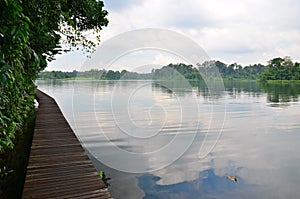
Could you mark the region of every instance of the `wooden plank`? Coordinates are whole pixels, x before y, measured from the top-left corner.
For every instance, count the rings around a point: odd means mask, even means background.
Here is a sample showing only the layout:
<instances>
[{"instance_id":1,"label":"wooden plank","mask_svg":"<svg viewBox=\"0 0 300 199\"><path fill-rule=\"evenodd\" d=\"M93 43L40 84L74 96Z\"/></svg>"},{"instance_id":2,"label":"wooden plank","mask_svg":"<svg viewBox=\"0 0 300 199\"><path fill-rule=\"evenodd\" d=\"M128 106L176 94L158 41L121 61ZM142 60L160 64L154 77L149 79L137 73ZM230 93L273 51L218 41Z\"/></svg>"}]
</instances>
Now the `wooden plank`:
<instances>
[{"instance_id":1,"label":"wooden plank","mask_svg":"<svg viewBox=\"0 0 300 199\"><path fill-rule=\"evenodd\" d=\"M37 89L36 94L39 100L39 106L37 114L35 129L33 137L26 178L23 190L23 199L36 198L99 198L103 199L112 198L111 194L103 182L98 175L96 170L91 161L80 144L73 131L67 122L54 99Z\"/></svg>"}]
</instances>

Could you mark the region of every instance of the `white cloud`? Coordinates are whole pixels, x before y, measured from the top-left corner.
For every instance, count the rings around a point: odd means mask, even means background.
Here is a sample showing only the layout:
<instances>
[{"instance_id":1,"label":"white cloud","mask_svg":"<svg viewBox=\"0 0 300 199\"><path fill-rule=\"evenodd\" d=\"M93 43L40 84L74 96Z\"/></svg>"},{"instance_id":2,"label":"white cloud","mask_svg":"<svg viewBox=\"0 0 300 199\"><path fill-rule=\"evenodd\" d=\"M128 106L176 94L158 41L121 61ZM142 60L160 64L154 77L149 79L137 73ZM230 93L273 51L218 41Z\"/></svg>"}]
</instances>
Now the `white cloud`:
<instances>
[{"instance_id":1,"label":"white cloud","mask_svg":"<svg viewBox=\"0 0 300 199\"><path fill-rule=\"evenodd\" d=\"M168 55L161 53L157 54L156 54L153 61L153 64L157 64L158 63L162 65L168 65L170 63L185 63L185 61L177 57Z\"/></svg>"},{"instance_id":2,"label":"white cloud","mask_svg":"<svg viewBox=\"0 0 300 199\"><path fill-rule=\"evenodd\" d=\"M101 34L102 42L123 32L144 28L162 28L176 31L185 35L197 42L200 46L204 48L212 59L219 59L225 62L237 62L243 64L265 63L275 56L285 56L289 55L296 61L300 61L299 47L300 49L300 27L298 20L300 17L300 2L296 0L268 0L264 1L258 0L209 0L201 0L197 1L189 0L176 2L169 0L148 0L138 1L134 0L116 1L110 1L106 0L105 5L109 12L108 19L110 20L108 27L104 28ZM60 68L61 62L57 61L51 64L52 67L56 66ZM73 60L64 56L59 58L71 62Z\"/></svg>"}]
</instances>

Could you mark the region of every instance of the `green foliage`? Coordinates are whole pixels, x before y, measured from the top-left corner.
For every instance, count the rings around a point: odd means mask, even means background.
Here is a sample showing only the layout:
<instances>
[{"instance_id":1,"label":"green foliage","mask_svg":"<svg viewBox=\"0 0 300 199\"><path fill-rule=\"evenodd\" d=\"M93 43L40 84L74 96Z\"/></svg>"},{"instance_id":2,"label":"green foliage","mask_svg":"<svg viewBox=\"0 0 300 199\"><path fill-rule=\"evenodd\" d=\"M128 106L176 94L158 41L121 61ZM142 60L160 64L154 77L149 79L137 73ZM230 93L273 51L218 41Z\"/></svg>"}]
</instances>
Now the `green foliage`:
<instances>
[{"instance_id":1,"label":"green foliage","mask_svg":"<svg viewBox=\"0 0 300 199\"><path fill-rule=\"evenodd\" d=\"M24 14L29 17L32 22L31 30L29 36L30 44L37 54L41 54L45 58L52 60L54 55L63 51L69 51L72 47L83 46L88 53L94 50L96 45L100 42L100 30L109 23L107 19L106 20L107 11L102 9L104 5L102 1L92 0L34 0L36 1L28 0L22 0L22 6L24 9ZM91 32L95 34L98 43L93 42L88 36ZM67 47L62 47L59 42L62 38Z\"/></svg>"},{"instance_id":2,"label":"green foliage","mask_svg":"<svg viewBox=\"0 0 300 199\"><path fill-rule=\"evenodd\" d=\"M110 185L109 181L112 179L107 177L106 176L105 172L101 171L98 173L99 176L107 187L108 186Z\"/></svg>"},{"instance_id":3,"label":"green foliage","mask_svg":"<svg viewBox=\"0 0 300 199\"><path fill-rule=\"evenodd\" d=\"M13 148L17 130L21 127L28 114L34 107L34 91L35 87L33 81L39 72L45 68L47 64L47 60L53 60L54 55L68 50L72 47L78 46L82 46L89 52L95 48L96 43L92 42L85 34L85 31L91 31L97 34L97 41L100 42L99 32L102 26L106 26L108 22L106 18L107 11L103 10L103 2L95 0L78 0L74 1L66 0L34 0L36 1L27 0L19 1L13 0L0 1L0 11L1 15L0 22L0 118L0 154L1 156ZM6 175L5 160L0 159L0 182ZM60 46L60 39L70 46L67 49Z\"/></svg>"},{"instance_id":4,"label":"green foliage","mask_svg":"<svg viewBox=\"0 0 300 199\"><path fill-rule=\"evenodd\" d=\"M69 72L55 71L48 72L46 71L39 73L38 79L73 79L77 78L82 79L115 80L122 79L158 79L163 80L181 78L183 77L188 80L197 81L201 80L205 77L213 78L220 77L224 80L256 80L260 79L261 81L274 80L300 80L300 63L294 63L287 57L285 58L276 58L270 61L268 65L257 64L246 66L242 66L235 63L228 65L219 61L212 61L199 65L198 69L191 65L187 65L182 63L178 64L170 64L159 69L153 69L151 73L146 73L142 74L134 72L130 72L125 70L117 71L108 70L110 71L93 69L89 71L78 72L78 71Z\"/></svg>"},{"instance_id":5,"label":"green foliage","mask_svg":"<svg viewBox=\"0 0 300 199\"><path fill-rule=\"evenodd\" d=\"M8 174L14 172L11 170L7 170L6 166L4 166L0 168L0 185L4 183L5 181L4 180L5 178Z\"/></svg>"},{"instance_id":6,"label":"green foliage","mask_svg":"<svg viewBox=\"0 0 300 199\"><path fill-rule=\"evenodd\" d=\"M13 140L15 136L14 133L16 129L20 127L29 110L32 108L31 104L33 104L33 89L34 89L31 78L34 74L30 73L26 74L28 71L23 67L29 59L34 62L40 61L35 57L31 57L35 54L27 44L29 39L29 30L30 19L23 14L21 5L16 1L8 1L6 2L1 2L1 8L6 8L1 10L1 13L4 18L0 20L1 28L0 26L1 38L0 61L1 65L0 72L0 89L1 94L0 99L0 105L1 109L0 118L0 153L3 153L5 150L13 147Z\"/></svg>"},{"instance_id":7,"label":"green foliage","mask_svg":"<svg viewBox=\"0 0 300 199\"><path fill-rule=\"evenodd\" d=\"M109 80L130 79L150 79L152 78L152 74L148 73L143 74L139 74L135 72L130 72L125 70L119 71L114 71L110 70L106 71L107 70L103 70L91 69L93 70L85 71L77 71L75 70L71 72L53 71L44 71L39 73L38 75L38 79L46 80L49 79L69 79L73 80L77 79L80 80L84 79L101 80Z\"/></svg>"},{"instance_id":8,"label":"green foliage","mask_svg":"<svg viewBox=\"0 0 300 199\"><path fill-rule=\"evenodd\" d=\"M300 80L300 64L298 63L293 63L289 56L284 58L275 58L269 61L264 73L261 74L260 79L262 82L266 82L270 80Z\"/></svg>"},{"instance_id":9,"label":"green foliage","mask_svg":"<svg viewBox=\"0 0 300 199\"><path fill-rule=\"evenodd\" d=\"M153 69L151 73L143 73L131 72L124 70L120 71L106 70L100 70L94 69L87 71L75 71L71 72L53 71L43 71L38 74L38 79L77 79L75 78L82 79L89 79L108 80L131 79L160 79L175 78L175 76L182 75L185 79L194 80L198 80L201 78L199 73L197 69L192 67L191 65L179 64L170 64L167 66L165 66L160 69Z\"/></svg>"},{"instance_id":10,"label":"green foliage","mask_svg":"<svg viewBox=\"0 0 300 199\"><path fill-rule=\"evenodd\" d=\"M197 68L193 67L192 65L188 65L181 63L179 64L170 64L161 68L162 69L155 69L152 71L153 77L153 79L178 79L182 78L182 77L188 80L200 80L201 78L200 74ZM180 75L181 77L178 76Z\"/></svg>"},{"instance_id":11,"label":"green foliage","mask_svg":"<svg viewBox=\"0 0 300 199\"><path fill-rule=\"evenodd\" d=\"M219 61L211 61L206 63L205 62L202 66L201 64L199 68L200 73L209 77L217 77L216 71L217 72L218 71L220 76L225 80L257 80L259 76L264 70L265 66L261 64L258 64L246 66L242 67L242 66L236 63L228 65Z\"/></svg>"}]
</instances>

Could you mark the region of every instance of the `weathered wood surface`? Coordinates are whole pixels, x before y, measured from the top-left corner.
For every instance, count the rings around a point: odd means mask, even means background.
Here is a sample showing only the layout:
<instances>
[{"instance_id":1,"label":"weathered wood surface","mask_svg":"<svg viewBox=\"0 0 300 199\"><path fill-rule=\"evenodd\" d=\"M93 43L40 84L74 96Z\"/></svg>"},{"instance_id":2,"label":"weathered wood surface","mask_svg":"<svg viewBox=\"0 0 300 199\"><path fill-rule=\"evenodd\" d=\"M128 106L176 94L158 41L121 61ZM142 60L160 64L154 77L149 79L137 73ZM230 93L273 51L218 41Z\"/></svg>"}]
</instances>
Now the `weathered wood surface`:
<instances>
[{"instance_id":1,"label":"weathered wood surface","mask_svg":"<svg viewBox=\"0 0 300 199\"><path fill-rule=\"evenodd\" d=\"M100 198L102 199L111 198L111 194L99 176L95 168L82 147L63 115L54 99L37 89L36 94L39 100L39 105L29 160L22 198L26 199L29 198Z\"/></svg>"}]
</instances>

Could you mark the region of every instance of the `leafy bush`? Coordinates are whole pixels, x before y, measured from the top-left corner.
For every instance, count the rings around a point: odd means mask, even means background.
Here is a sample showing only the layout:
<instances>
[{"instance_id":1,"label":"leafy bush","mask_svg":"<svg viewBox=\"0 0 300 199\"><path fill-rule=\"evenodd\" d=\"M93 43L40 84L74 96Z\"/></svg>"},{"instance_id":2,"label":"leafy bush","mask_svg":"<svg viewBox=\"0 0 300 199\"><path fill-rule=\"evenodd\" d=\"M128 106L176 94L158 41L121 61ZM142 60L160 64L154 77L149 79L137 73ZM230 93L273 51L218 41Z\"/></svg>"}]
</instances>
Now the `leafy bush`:
<instances>
[{"instance_id":1,"label":"leafy bush","mask_svg":"<svg viewBox=\"0 0 300 199\"><path fill-rule=\"evenodd\" d=\"M23 122L34 107L34 92L35 86L33 82L37 76L38 72L42 71L47 65L47 61L53 60L55 55L64 51L69 51L71 47L82 46L89 52L95 48L96 44L84 35L85 31L92 30L97 35L98 43L100 40L100 31L102 27L107 25L108 21L106 18L107 11L103 10L103 2L96 0L78 0L74 1L70 0L37 0L33 1L29 0L24 0L20 1L14 0L2 0L0 3L0 11L1 15L0 22L0 118L0 172L1 180L5 177L9 170L5 165L5 160L2 158L5 153L13 148L17 130L22 127ZM62 38L68 46L67 48L60 45Z\"/></svg>"}]
</instances>

